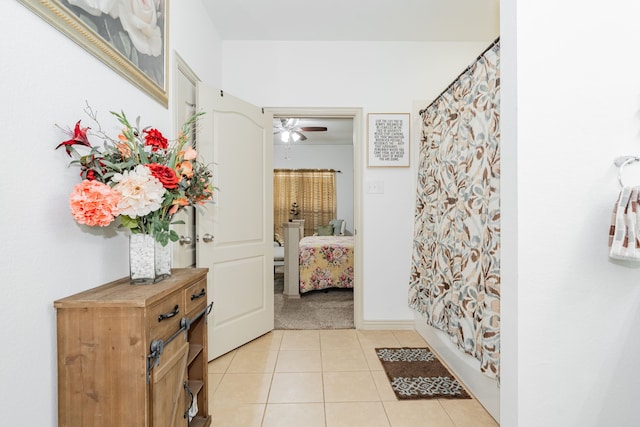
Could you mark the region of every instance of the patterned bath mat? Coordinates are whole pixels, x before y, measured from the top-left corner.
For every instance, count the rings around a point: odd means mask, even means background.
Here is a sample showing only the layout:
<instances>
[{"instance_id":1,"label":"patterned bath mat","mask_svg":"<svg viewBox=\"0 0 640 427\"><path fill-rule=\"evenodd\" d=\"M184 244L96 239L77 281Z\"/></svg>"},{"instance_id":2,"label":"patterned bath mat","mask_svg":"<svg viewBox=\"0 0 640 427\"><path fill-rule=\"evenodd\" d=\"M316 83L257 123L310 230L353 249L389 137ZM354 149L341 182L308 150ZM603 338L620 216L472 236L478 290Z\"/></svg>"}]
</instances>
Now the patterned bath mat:
<instances>
[{"instance_id":1,"label":"patterned bath mat","mask_svg":"<svg viewBox=\"0 0 640 427\"><path fill-rule=\"evenodd\" d=\"M432 399L436 398L459 399L467 399L471 398L462 385L457 381L428 348L408 348L376 348L376 352L384 368L391 385L398 399Z\"/></svg>"}]
</instances>

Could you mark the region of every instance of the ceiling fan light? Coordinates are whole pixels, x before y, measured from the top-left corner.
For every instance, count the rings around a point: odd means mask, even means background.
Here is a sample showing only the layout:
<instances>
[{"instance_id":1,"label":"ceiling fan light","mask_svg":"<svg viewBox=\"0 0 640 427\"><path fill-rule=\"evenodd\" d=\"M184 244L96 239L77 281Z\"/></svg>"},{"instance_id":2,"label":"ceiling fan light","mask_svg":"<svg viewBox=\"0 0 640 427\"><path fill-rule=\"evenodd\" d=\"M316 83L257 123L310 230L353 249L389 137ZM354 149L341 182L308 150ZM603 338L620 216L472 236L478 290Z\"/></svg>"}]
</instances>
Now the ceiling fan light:
<instances>
[{"instance_id":1,"label":"ceiling fan light","mask_svg":"<svg viewBox=\"0 0 640 427\"><path fill-rule=\"evenodd\" d=\"M283 126L288 128L292 128L296 127L298 123L298 119L296 118L288 118Z\"/></svg>"},{"instance_id":2,"label":"ceiling fan light","mask_svg":"<svg viewBox=\"0 0 640 427\"><path fill-rule=\"evenodd\" d=\"M299 141L301 139L301 135L297 132L292 132L291 135L292 140L295 142Z\"/></svg>"},{"instance_id":3,"label":"ceiling fan light","mask_svg":"<svg viewBox=\"0 0 640 427\"><path fill-rule=\"evenodd\" d=\"M289 141L290 135L291 135L289 131L283 131L280 136L282 142L286 142L285 143Z\"/></svg>"}]
</instances>

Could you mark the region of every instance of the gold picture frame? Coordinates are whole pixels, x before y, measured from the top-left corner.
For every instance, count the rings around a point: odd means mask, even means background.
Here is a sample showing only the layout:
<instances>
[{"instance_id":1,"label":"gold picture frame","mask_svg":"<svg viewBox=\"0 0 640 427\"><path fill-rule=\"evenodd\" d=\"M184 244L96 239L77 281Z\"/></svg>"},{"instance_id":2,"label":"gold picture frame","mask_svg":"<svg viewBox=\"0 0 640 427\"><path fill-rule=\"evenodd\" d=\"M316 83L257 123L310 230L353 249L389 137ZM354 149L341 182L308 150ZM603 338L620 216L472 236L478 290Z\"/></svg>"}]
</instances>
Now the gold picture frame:
<instances>
[{"instance_id":1,"label":"gold picture frame","mask_svg":"<svg viewBox=\"0 0 640 427\"><path fill-rule=\"evenodd\" d=\"M410 167L410 113L370 113L367 117L367 167Z\"/></svg>"},{"instance_id":2,"label":"gold picture frame","mask_svg":"<svg viewBox=\"0 0 640 427\"><path fill-rule=\"evenodd\" d=\"M119 2L112 2L117 6L109 6L112 10L107 11L95 10L95 3L84 0L17 0L86 50L165 107L168 106L168 21L169 0L162 0L147 2L150 7L155 7L155 11L139 10L140 16L133 16L130 9L119 8ZM145 31L138 31L130 22L134 20L146 22Z\"/></svg>"}]
</instances>

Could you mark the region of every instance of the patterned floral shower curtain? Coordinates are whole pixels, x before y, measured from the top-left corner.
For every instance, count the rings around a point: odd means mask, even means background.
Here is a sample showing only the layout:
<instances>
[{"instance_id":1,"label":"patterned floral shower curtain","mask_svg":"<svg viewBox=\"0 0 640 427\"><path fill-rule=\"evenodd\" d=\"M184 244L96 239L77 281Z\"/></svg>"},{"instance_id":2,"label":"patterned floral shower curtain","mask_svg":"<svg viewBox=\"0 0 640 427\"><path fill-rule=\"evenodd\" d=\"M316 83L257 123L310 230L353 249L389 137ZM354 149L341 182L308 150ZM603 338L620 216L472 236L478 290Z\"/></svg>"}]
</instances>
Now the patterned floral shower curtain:
<instances>
[{"instance_id":1,"label":"patterned floral shower curtain","mask_svg":"<svg viewBox=\"0 0 640 427\"><path fill-rule=\"evenodd\" d=\"M427 323L447 333L457 346L480 361L482 373L494 378L500 377L500 219L499 186L500 182L499 71L499 41L495 41L435 102L421 112L422 132L414 231L414 241L410 282L409 305L424 316Z\"/></svg>"}]
</instances>

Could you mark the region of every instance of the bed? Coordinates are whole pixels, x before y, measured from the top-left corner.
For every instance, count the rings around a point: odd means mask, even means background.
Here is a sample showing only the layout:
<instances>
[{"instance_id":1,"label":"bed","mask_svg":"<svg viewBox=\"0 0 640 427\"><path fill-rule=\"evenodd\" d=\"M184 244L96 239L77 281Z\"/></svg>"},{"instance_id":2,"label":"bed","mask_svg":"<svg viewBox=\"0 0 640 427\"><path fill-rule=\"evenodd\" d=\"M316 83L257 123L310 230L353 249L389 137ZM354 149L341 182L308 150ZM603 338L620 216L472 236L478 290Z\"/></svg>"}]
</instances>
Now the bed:
<instances>
[{"instance_id":1,"label":"bed","mask_svg":"<svg viewBox=\"0 0 640 427\"><path fill-rule=\"evenodd\" d=\"M308 236L301 239L299 243L299 290L300 294L311 291L329 288L353 288L354 236Z\"/></svg>"}]
</instances>

